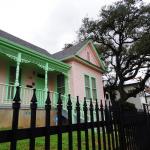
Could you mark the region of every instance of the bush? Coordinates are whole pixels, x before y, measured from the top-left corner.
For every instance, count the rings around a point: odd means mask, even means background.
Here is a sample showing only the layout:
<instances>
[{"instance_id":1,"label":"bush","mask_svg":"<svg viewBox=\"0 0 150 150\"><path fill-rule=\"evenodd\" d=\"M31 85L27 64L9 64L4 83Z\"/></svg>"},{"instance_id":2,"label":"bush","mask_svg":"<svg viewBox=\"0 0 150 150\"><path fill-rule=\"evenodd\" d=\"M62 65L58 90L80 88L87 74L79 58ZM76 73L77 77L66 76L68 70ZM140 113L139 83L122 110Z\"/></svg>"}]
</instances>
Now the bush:
<instances>
[{"instance_id":1,"label":"bush","mask_svg":"<svg viewBox=\"0 0 150 150\"><path fill-rule=\"evenodd\" d=\"M119 102L116 102L116 105L120 107L121 105L121 108L123 111L132 112L130 111L135 112L138 110L136 109L134 104L128 102L124 102L119 104Z\"/></svg>"}]
</instances>

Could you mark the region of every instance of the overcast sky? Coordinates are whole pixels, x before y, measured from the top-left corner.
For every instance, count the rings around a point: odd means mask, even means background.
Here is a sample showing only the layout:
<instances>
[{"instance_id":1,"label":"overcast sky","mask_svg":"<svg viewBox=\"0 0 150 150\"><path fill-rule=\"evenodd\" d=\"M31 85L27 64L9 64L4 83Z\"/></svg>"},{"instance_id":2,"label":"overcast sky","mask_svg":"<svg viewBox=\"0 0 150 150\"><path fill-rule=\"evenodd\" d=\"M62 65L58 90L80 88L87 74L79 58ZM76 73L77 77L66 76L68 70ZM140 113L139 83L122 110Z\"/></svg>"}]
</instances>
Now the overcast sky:
<instances>
[{"instance_id":1,"label":"overcast sky","mask_svg":"<svg viewBox=\"0 0 150 150\"><path fill-rule=\"evenodd\" d=\"M0 29L10 33L29 42L47 50L51 53L54 53L61 50L65 43L71 43L76 39L77 35L76 33L81 25L83 18L87 16L91 18L97 18L98 13L102 6L110 4L117 0L0 0ZM149 2L150 0L144 0Z\"/></svg>"}]
</instances>

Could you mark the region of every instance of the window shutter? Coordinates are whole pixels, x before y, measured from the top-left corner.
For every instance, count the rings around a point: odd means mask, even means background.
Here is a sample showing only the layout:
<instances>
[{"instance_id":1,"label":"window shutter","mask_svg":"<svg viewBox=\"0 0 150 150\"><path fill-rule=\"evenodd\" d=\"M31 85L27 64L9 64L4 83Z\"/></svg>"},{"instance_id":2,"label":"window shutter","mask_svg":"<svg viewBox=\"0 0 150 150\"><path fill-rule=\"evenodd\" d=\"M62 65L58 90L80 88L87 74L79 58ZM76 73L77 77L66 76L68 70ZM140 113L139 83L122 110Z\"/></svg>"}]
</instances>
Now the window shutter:
<instances>
[{"instance_id":1,"label":"window shutter","mask_svg":"<svg viewBox=\"0 0 150 150\"><path fill-rule=\"evenodd\" d=\"M61 75L57 75L57 92L63 94L65 94L65 80L64 75L60 74Z\"/></svg>"}]
</instances>

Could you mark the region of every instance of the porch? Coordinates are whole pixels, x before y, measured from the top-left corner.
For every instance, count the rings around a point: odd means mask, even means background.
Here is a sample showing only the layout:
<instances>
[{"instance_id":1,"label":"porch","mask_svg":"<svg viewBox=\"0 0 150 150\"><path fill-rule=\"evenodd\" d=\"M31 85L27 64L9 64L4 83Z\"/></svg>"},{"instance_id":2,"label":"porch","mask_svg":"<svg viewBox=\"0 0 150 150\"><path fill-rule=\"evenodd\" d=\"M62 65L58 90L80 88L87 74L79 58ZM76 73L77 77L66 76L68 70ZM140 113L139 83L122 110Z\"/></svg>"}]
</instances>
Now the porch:
<instances>
[{"instance_id":1,"label":"porch","mask_svg":"<svg viewBox=\"0 0 150 150\"><path fill-rule=\"evenodd\" d=\"M22 106L21 107L25 108L29 108L31 99L33 95L33 89L37 88L36 89L36 92L38 108L44 108L45 104L45 101L47 97L47 91L50 91L50 97L52 101L52 106L55 108L57 104L58 96L59 92L60 94L61 92L64 103L66 103L67 99L68 98L64 95L68 95L68 85L67 77L65 77L62 73L54 71L48 72L46 76L46 73L45 75L43 70L34 65L27 64L23 64L20 68L18 83L17 85L16 80L16 69L14 61L10 61L10 60L6 62L3 58L1 61L0 59L0 65L3 65L4 68L0 68L0 107L7 107L11 106L16 92L16 86L20 86L20 97L22 102Z\"/></svg>"},{"instance_id":2,"label":"porch","mask_svg":"<svg viewBox=\"0 0 150 150\"><path fill-rule=\"evenodd\" d=\"M13 100L16 93L16 87L15 85L5 84L0 83L0 108L11 108L12 106ZM20 100L22 110L30 110L30 108L31 100L33 96L34 88L30 88L22 86L20 86L20 96L21 102ZM47 91L40 89L36 89L37 107L39 109L44 111L46 103L45 103L47 96ZM53 110L55 110L57 109L59 93L54 91L48 91L50 92L51 106ZM61 95L62 103L62 115L66 118L68 118L67 108L68 104L68 95L64 95ZM72 103L72 115L73 121L75 124L76 120L76 104L77 100L75 97L71 97ZM88 100L86 100L88 110L87 111L88 120L90 120L90 111L89 109L90 105L90 101ZM80 111L80 116L82 122L84 119L84 112L82 108ZM83 107L83 100L80 100L80 106ZM95 106L96 102L97 101L93 101L93 105ZM94 112L94 119L96 117ZM100 104L99 101L98 104Z\"/></svg>"},{"instance_id":3,"label":"porch","mask_svg":"<svg viewBox=\"0 0 150 150\"><path fill-rule=\"evenodd\" d=\"M68 71L66 72L63 71L62 68L58 68L57 64L55 67L51 66L52 64L45 63L45 67L43 63L43 66L38 64L38 60L35 62L24 61L23 57L22 59L22 54L18 53L17 57L15 60L9 57L5 54L4 53L0 53L0 109L3 110L6 108L11 108L15 94L16 94L16 87L19 86L20 88L20 92L21 106L22 110L27 109L25 110L30 110L30 105L33 94L33 89L36 89L37 105L38 109L43 110L44 110L45 106L45 102L47 97L47 91L50 91L50 96L52 109L55 110L57 107L58 98L58 94L61 93L61 98L63 102L63 116L67 118L67 106L69 90L68 85ZM76 104L76 99L72 98L73 102L72 103L74 111L72 113L74 117L73 118L75 121L76 111L75 112Z\"/></svg>"},{"instance_id":4,"label":"porch","mask_svg":"<svg viewBox=\"0 0 150 150\"><path fill-rule=\"evenodd\" d=\"M16 86L14 85L0 83L0 107L8 107L12 106L13 101L16 91ZM33 95L33 92L34 88L30 88L22 86L20 86L20 91L21 107L24 108L28 108L30 107L30 103ZM37 89L36 92L37 102L38 108L44 108L45 106L45 102L47 94L47 91L41 89ZM50 93L50 97L52 104L53 108L56 108L57 104L58 96L60 94L54 91L49 91ZM68 105L67 104L68 98L66 95L62 95L62 99L65 104L64 106Z\"/></svg>"},{"instance_id":5,"label":"porch","mask_svg":"<svg viewBox=\"0 0 150 150\"><path fill-rule=\"evenodd\" d=\"M12 102L13 99L15 94L16 86L20 86L21 92L22 107L29 107L31 98L32 98L33 94L33 89L37 88L36 89L37 101L38 107L43 108L44 108L47 95L47 91L50 91L50 93L52 101L52 104L55 108L57 101L58 93L61 93L63 95L68 95L69 91L68 90L68 72L70 67L69 66L50 57L34 52L33 51L19 45L14 44L6 42L7 41L1 41L3 39L0 39L0 103L0 107L4 107L8 106L9 107ZM65 98L62 99L65 101Z\"/></svg>"}]
</instances>

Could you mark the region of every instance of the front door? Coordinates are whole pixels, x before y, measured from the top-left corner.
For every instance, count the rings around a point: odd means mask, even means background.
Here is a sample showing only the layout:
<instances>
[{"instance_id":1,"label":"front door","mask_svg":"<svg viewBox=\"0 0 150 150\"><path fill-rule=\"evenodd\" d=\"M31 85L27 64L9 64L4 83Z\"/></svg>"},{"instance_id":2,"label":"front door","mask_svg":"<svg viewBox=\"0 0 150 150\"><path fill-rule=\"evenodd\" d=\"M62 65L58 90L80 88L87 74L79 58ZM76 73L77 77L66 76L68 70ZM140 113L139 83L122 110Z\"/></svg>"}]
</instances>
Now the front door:
<instances>
[{"instance_id":1,"label":"front door","mask_svg":"<svg viewBox=\"0 0 150 150\"><path fill-rule=\"evenodd\" d=\"M45 76L42 74L37 74L36 81L36 93L38 104L38 106L44 106L45 100L45 90L44 92L45 88Z\"/></svg>"}]
</instances>

